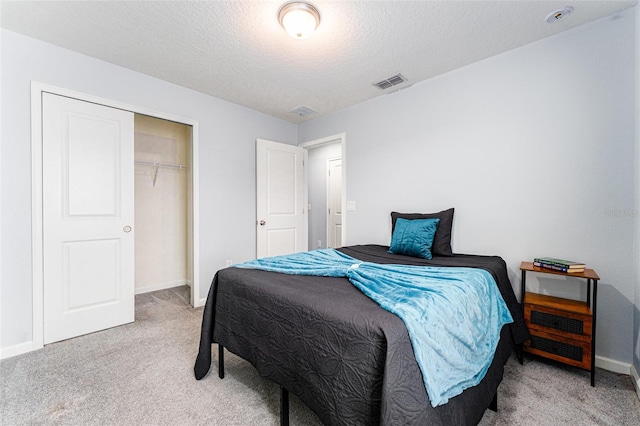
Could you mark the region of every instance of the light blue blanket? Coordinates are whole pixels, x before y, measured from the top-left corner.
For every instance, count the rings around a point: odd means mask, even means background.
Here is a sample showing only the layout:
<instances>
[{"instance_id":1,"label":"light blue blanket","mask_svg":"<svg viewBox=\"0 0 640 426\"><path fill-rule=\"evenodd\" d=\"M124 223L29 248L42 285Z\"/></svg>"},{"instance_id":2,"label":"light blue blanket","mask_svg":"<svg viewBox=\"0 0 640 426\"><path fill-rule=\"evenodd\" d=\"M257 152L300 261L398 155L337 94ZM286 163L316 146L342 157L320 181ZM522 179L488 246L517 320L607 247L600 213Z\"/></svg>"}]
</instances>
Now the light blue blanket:
<instances>
[{"instance_id":1,"label":"light blue blanket","mask_svg":"<svg viewBox=\"0 0 640 426\"><path fill-rule=\"evenodd\" d=\"M510 313L491 274L485 270L472 268L390 265L362 262L331 248L288 255L260 259L233 266L241 268L256 269L288 274L339 277L347 277L351 283L386 310L395 314L402 319L408 330L416 360L420 368L430 401L434 407L445 403L465 389L476 385L481 381L490 365L499 340L502 326L513 321Z\"/></svg>"}]
</instances>

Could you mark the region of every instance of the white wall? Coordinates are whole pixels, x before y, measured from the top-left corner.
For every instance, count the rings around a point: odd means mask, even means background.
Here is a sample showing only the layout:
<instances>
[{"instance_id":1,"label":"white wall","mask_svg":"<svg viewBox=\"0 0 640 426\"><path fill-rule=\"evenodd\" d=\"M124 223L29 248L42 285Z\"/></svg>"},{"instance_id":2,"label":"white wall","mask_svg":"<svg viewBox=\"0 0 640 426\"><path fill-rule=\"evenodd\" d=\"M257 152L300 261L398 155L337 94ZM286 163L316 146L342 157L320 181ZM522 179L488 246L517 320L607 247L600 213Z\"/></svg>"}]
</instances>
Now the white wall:
<instances>
[{"instance_id":1,"label":"white wall","mask_svg":"<svg viewBox=\"0 0 640 426\"><path fill-rule=\"evenodd\" d=\"M632 359L633 314L634 128L634 10L630 10L448 73L408 88L299 125L298 140L310 140L344 131L348 137L347 199L355 201L358 210L348 213L348 240L350 244L370 243L389 244L391 210L432 212L455 206L453 252L499 255L506 260L514 287L519 296L519 263L537 256L564 257L584 261L600 274L597 355L629 364ZM542 285L545 292L574 295L579 281L543 279Z\"/></svg>"},{"instance_id":2,"label":"white wall","mask_svg":"<svg viewBox=\"0 0 640 426\"><path fill-rule=\"evenodd\" d=\"M32 337L31 220L30 97L30 82L35 81L199 121L200 127L200 266L201 298L205 297L214 273L225 265L225 258L239 262L255 257L255 139L259 137L289 143L296 143L296 126L240 106L85 56L2 29L1 73L2 107L0 194L2 240L0 266L0 348L6 353L29 343Z\"/></svg>"}]
</instances>

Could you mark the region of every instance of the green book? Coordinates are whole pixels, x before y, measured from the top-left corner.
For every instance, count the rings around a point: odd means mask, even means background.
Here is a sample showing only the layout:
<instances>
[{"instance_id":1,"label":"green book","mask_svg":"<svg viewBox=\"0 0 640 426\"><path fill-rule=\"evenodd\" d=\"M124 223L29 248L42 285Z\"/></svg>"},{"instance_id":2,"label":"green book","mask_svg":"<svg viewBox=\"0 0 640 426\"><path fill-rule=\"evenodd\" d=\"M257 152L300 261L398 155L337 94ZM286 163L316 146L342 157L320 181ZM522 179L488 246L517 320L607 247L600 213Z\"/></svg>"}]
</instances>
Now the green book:
<instances>
[{"instance_id":1,"label":"green book","mask_svg":"<svg viewBox=\"0 0 640 426\"><path fill-rule=\"evenodd\" d=\"M537 262L545 264L554 265L562 267L569 269L583 269L587 266L583 263L558 258L546 257L534 258L534 262Z\"/></svg>"}]
</instances>

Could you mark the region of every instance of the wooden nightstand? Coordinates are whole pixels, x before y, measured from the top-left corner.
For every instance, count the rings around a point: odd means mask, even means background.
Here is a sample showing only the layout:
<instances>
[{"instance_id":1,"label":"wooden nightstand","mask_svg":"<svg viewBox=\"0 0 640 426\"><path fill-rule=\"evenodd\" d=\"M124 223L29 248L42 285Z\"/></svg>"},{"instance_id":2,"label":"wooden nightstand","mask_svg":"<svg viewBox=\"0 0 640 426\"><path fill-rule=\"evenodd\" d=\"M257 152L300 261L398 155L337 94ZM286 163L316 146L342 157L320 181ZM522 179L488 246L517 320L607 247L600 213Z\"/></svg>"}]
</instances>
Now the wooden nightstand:
<instances>
[{"instance_id":1,"label":"wooden nightstand","mask_svg":"<svg viewBox=\"0 0 640 426\"><path fill-rule=\"evenodd\" d=\"M591 386L595 385L595 353L596 331L597 284L600 278L592 268L580 273L566 273L534 266L532 262L522 262L520 266L522 275L521 286L521 294L524 295L523 306L525 321L532 338L524 344L524 351L550 359L581 368L591 372ZM587 298L586 302L526 292L526 272L532 272L578 278L587 279Z\"/></svg>"}]
</instances>

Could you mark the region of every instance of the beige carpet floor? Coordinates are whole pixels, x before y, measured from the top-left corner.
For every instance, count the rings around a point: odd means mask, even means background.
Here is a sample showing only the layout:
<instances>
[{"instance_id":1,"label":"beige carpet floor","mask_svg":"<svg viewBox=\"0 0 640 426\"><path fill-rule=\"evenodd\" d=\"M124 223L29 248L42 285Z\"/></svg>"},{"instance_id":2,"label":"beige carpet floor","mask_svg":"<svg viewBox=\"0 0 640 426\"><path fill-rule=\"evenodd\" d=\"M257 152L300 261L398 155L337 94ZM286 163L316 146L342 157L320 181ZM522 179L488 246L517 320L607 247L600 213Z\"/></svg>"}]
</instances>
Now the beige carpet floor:
<instances>
[{"instance_id":1,"label":"beige carpet floor","mask_svg":"<svg viewBox=\"0 0 640 426\"><path fill-rule=\"evenodd\" d=\"M261 378L250 364L228 352L225 358L226 378L220 381L215 371L216 357L212 372L200 382L194 379L192 370L198 346L202 309L193 309L188 304L188 288L177 288L136 296L136 319L134 323L49 345L41 350L0 361L0 425L278 425L279 392L276 385ZM629 377L598 369L595 388L589 387L589 373L532 358L526 358L523 367L512 358L507 364L505 378L499 389L499 412L487 411L480 425L640 425L640 403ZM295 397L291 396L291 425L320 425L318 418Z\"/></svg>"}]
</instances>

